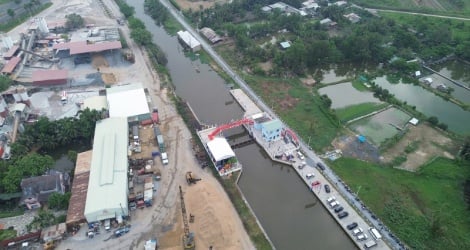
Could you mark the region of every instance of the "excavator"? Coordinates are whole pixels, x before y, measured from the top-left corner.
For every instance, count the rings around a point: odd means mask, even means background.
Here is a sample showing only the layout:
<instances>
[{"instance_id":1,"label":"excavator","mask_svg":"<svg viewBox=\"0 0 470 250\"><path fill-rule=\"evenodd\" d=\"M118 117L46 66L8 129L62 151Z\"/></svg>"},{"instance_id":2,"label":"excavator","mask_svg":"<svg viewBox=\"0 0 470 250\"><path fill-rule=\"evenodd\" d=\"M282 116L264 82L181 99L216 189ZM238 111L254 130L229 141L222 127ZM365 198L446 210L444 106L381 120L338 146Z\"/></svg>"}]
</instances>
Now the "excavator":
<instances>
[{"instance_id":1,"label":"excavator","mask_svg":"<svg viewBox=\"0 0 470 250\"><path fill-rule=\"evenodd\" d=\"M183 218L184 230L184 234L182 238L183 245L184 249L190 250L194 250L195 248L195 244L194 233L190 232L189 229L189 225L186 212L183 193L181 186L179 186L182 214Z\"/></svg>"},{"instance_id":2,"label":"excavator","mask_svg":"<svg viewBox=\"0 0 470 250\"><path fill-rule=\"evenodd\" d=\"M201 180L201 178L195 178L192 172L191 171L187 171L189 172L186 172L186 180L189 186L191 184L196 184L197 182Z\"/></svg>"}]
</instances>

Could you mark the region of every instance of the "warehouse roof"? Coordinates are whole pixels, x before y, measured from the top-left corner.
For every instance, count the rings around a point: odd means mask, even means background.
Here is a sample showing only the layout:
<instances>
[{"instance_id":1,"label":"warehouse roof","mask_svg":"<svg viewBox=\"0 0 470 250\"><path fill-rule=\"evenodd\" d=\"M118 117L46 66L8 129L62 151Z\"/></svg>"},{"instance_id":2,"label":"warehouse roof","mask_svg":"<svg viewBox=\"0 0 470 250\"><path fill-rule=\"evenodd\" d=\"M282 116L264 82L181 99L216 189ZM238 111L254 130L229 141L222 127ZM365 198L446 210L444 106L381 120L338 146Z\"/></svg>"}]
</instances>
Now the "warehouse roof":
<instances>
[{"instance_id":1,"label":"warehouse roof","mask_svg":"<svg viewBox=\"0 0 470 250\"><path fill-rule=\"evenodd\" d=\"M209 150L216 161L218 161L230 158L235 156L235 154L228 143L225 138L219 137L215 137L215 138L207 143L207 148L208 146Z\"/></svg>"},{"instance_id":2,"label":"warehouse roof","mask_svg":"<svg viewBox=\"0 0 470 250\"><path fill-rule=\"evenodd\" d=\"M144 90L141 83L135 83L134 84L130 84L115 86L107 89L107 97L109 109L109 117L130 117L138 115L150 113L149 108Z\"/></svg>"},{"instance_id":3,"label":"warehouse roof","mask_svg":"<svg viewBox=\"0 0 470 250\"><path fill-rule=\"evenodd\" d=\"M187 31L178 31L177 34L181 40L183 40L185 44L191 48L192 49L197 47L201 45L200 42Z\"/></svg>"},{"instance_id":4,"label":"warehouse roof","mask_svg":"<svg viewBox=\"0 0 470 250\"><path fill-rule=\"evenodd\" d=\"M32 76L32 82L49 81L66 79L68 78L68 71L66 70L36 70L38 71L33 71Z\"/></svg>"},{"instance_id":5,"label":"warehouse roof","mask_svg":"<svg viewBox=\"0 0 470 250\"><path fill-rule=\"evenodd\" d=\"M53 45L53 49L62 50L70 50L70 55L74 55L86 53L100 52L108 50L117 49L121 49L122 45L120 41L111 41L96 43L87 43L87 41L75 41L77 42L60 43Z\"/></svg>"},{"instance_id":6,"label":"warehouse roof","mask_svg":"<svg viewBox=\"0 0 470 250\"><path fill-rule=\"evenodd\" d=\"M85 204L87 194L91 163L92 155L92 151L90 150L85 152L79 153L77 156L76 164L73 181L71 189L71 195L68 208L66 220L66 224L75 223L79 223L85 220L84 214Z\"/></svg>"},{"instance_id":7,"label":"warehouse roof","mask_svg":"<svg viewBox=\"0 0 470 250\"><path fill-rule=\"evenodd\" d=\"M21 58L19 57L12 57L4 66L1 71L1 73L6 73L11 74L14 70L18 63L20 62Z\"/></svg>"},{"instance_id":8,"label":"warehouse roof","mask_svg":"<svg viewBox=\"0 0 470 250\"><path fill-rule=\"evenodd\" d=\"M88 222L92 222L115 217L117 212L127 215L127 201L128 185L127 178L128 164L127 155L128 133L128 124L126 118L116 118L108 118L97 122L95 131L88 188L91 192L87 193L85 208L84 213Z\"/></svg>"},{"instance_id":9,"label":"warehouse roof","mask_svg":"<svg viewBox=\"0 0 470 250\"><path fill-rule=\"evenodd\" d=\"M19 48L19 46L17 45L12 46L6 53L5 53L3 57L6 59L8 59L12 57L13 57L13 56Z\"/></svg>"}]
</instances>

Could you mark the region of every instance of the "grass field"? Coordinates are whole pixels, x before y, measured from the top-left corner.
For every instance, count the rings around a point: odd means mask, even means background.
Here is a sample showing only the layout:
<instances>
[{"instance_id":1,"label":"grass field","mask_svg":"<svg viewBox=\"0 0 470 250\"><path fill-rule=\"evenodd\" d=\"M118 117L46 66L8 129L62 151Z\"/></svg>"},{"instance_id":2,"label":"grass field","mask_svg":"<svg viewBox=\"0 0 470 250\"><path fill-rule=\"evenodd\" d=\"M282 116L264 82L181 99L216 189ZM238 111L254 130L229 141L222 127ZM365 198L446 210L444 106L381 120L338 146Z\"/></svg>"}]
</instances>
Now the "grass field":
<instances>
[{"instance_id":1,"label":"grass field","mask_svg":"<svg viewBox=\"0 0 470 250\"><path fill-rule=\"evenodd\" d=\"M16 237L17 233L16 230L3 229L5 230L0 230L0 241L2 241L6 239L10 239L11 238Z\"/></svg>"},{"instance_id":2,"label":"grass field","mask_svg":"<svg viewBox=\"0 0 470 250\"><path fill-rule=\"evenodd\" d=\"M389 105L386 103L362 103L360 104L352 105L344 108L336 109L335 112L337 116L340 120L342 122L346 122L357 117L359 117L370 113L381 109Z\"/></svg>"},{"instance_id":3,"label":"grass field","mask_svg":"<svg viewBox=\"0 0 470 250\"><path fill-rule=\"evenodd\" d=\"M318 151L330 145L331 141L336 137L340 129L340 125L338 121L328 113L328 109L324 108L322 102L317 94L313 94L311 90L305 86L297 79L283 79L245 75L245 80L265 101L267 105L272 106L275 111L281 118L303 138L312 137L311 146Z\"/></svg>"},{"instance_id":4,"label":"grass field","mask_svg":"<svg viewBox=\"0 0 470 250\"><path fill-rule=\"evenodd\" d=\"M393 232L413 249L470 249L470 213L464 200L463 189L463 181L470 176L470 165L460 166L454 161L442 158L438 158L415 173L380 166L358 160L341 158L330 164L336 173L356 192L361 187L359 195L366 205L373 210Z\"/></svg>"},{"instance_id":5,"label":"grass field","mask_svg":"<svg viewBox=\"0 0 470 250\"><path fill-rule=\"evenodd\" d=\"M417 1L413 0L384 0L380 1L372 0L354 0L353 2L359 5L366 7L375 8L390 9L408 11L417 11L415 10L426 12L436 12L443 13L447 12L454 13L464 13L470 11L470 2L467 0L462 0L462 5L456 4L457 0L421 0Z\"/></svg>"}]
</instances>

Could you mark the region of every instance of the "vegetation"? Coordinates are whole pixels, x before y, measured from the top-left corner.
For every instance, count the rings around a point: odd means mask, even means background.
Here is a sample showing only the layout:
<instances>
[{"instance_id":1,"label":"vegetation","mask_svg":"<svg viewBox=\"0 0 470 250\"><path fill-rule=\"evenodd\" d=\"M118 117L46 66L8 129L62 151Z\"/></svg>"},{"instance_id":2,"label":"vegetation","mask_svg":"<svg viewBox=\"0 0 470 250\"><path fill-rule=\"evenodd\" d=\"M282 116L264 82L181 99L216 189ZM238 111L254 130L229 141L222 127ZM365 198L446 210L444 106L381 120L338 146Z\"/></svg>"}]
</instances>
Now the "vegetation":
<instances>
[{"instance_id":1,"label":"vegetation","mask_svg":"<svg viewBox=\"0 0 470 250\"><path fill-rule=\"evenodd\" d=\"M16 230L12 229L1 229L0 232L0 241L2 241L8 239L13 238L17 236L17 234Z\"/></svg>"},{"instance_id":2,"label":"vegetation","mask_svg":"<svg viewBox=\"0 0 470 250\"><path fill-rule=\"evenodd\" d=\"M13 82L10 77L4 75L0 75L0 92L2 92L6 90L10 87Z\"/></svg>"},{"instance_id":3,"label":"vegetation","mask_svg":"<svg viewBox=\"0 0 470 250\"><path fill-rule=\"evenodd\" d=\"M134 8L128 5L125 1L126 0L114 0L119 7L120 10L123 15L127 18L131 17L135 12Z\"/></svg>"},{"instance_id":4,"label":"vegetation","mask_svg":"<svg viewBox=\"0 0 470 250\"><path fill-rule=\"evenodd\" d=\"M71 194L72 193L68 192L64 194L56 193L51 194L48 199L48 207L51 209L62 210L66 210L68 207Z\"/></svg>"},{"instance_id":5,"label":"vegetation","mask_svg":"<svg viewBox=\"0 0 470 250\"><path fill-rule=\"evenodd\" d=\"M72 14L66 15L66 23L65 25L68 30L72 30L77 29L83 27L84 23L84 20L80 15L73 13Z\"/></svg>"},{"instance_id":6,"label":"vegetation","mask_svg":"<svg viewBox=\"0 0 470 250\"><path fill-rule=\"evenodd\" d=\"M384 108L389 105L386 103L359 103L361 104L351 105L349 106L344 108L336 109L335 112L337 116L341 122L346 122L350 120L370 113Z\"/></svg>"},{"instance_id":7,"label":"vegetation","mask_svg":"<svg viewBox=\"0 0 470 250\"><path fill-rule=\"evenodd\" d=\"M29 153L40 148L47 150L52 150L65 145L74 144L90 144L93 136L96 122L102 117L100 112L96 111L91 111L87 109L81 112L79 118L65 118L55 121L51 121L44 117L40 118L37 122L29 126L26 126L24 131L15 143L11 144L12 158L8 161L0 161L0 192L11 193L18 191L20 182L22 178L42 175L53 166L54 160L49 156L36 153Z\"/></svg>"},{"instance_id":8,"label":"vegetation","mask_svg":"<svg viewBox=\"0 0 470 250\"><path fill-rule=\"evenodd\" d=\"M462 187L465 181L470 175L470 163L460 163L448 159L440 158L422 167L418 172L414 173L388 168L354 159L341 158L330 164L335 172L354 190L361 188L360 197L382 220L398 237L408 243L412 249L468 249L470 245L470 221Z\"/></svg>"},{"instance_id":9,"label":"vegetation","mask_svg":"<svg viewBox=\"0 0 470 250\"><path fill-rule=\"evenodd\" d=\"M23 23L29 18L34 15L52 6L52 3L49 2L44 4L37 7L36 8L36 4L31 4L31 2L29 3L24 5L25 9L29 10L29 13L24 13L20 15L16 16L16 18L12 19L5 23L1 23L0 26L0 31L4 32L8 32L9 31L15 27ZM34 3L38 3L40 2L36 2Z\"/></svg>"},{"instance_id":10,"label":"vegetation","mask_svg":"<svg viewBox=\"0 0 470 250\"><path fill-rule=\"evenodd\" d=\"M45 210L39 210L38 215L34 217L33 221L28 225L26 227L29 232L33 230L43 229L44 228L60 223L65 222L65 215L61 215L56 217L51 211Z\"/></svg>"}]
</instances>

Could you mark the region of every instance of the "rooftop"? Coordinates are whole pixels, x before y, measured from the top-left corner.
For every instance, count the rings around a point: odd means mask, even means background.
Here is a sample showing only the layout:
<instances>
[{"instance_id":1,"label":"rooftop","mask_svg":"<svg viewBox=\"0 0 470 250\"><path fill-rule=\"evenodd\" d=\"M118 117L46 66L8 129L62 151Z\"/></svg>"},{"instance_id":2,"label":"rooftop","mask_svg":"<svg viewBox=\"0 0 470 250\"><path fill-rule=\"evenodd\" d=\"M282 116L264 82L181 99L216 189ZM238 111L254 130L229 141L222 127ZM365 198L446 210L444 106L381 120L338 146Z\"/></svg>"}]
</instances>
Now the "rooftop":
<instances>
[{"instance_id":1,"label":"rooftop","mask_svg":"<svg viewBox=\"0 0 470 250\"><path fill-rule=\"evenodd\" d=\"M215 161L219 161L230 158L235 156L235 154L228 143L225 138L219 137L215 137L214 139L208 142L207 141L207 146L215 160Z\"/></svg>"},{"instance_id":2,"label":"rooftop","mask_svg":"<svg viewBox=\"0 0 470 250\"><path fill-rule=\"evenodd\" d=\"M11 74L14 70L15 68L21 60L21 58L19 57L12 57L4 66L1 71L1 73L6 73Z\"/></svg>"},{"instance_id":3,"label":"rooftop","mask_svg":"<svg viewBox=\"0 0 470 250\"><path fill-rule=\"evenodd\" d=\"M49 81L67 79L68 77L68 71L66 70L37 70L32 72L32 81L34 82Z\"/></svg>"},{"instance_id":4,"label":"rooftop","mask_svg":"<svg viewBox=\"0 0 470 250\"><path fill-rule=\"evenodd\" d=\"M115 49L121 49L122 45L120 41L111 41L96 43L92 43L90 44L86 42L88 41L75 41L77 42L60 43L53 45L53 49L60 50L70 50L70 55L74 55L86 53L102 52L103 51Z\"/></svg>"},{"instance_id":5,"label":"rooftop","mask_svg":"<svg viewBox=\"0 0 470 250\"><path fill-rule=\"evenodd\" d=\"M11 47L3 56L3 57L7 59L12 57L16 52L19 48L19 46L17 45L15 45Z\"/></svg>"},{"instance_id":6,"label":"rooftop","mask_svg":"<svg viewBox=\"0 0 470 250\"><path fill-rule=\"evenodd\" d=\"M192 49L197 47L201 45L199 41L195 38L187 31L178 31L177 33L180 39L181 39Z\"/></svg>"},{"instance_id":7,"label":"rooftop","mask_svg":"<svg viewBox=\"0 0 470 250\"><path fill-rule=\"evenodd\" d=\"M79 223L85 220L84 214L85 204L87 194L89 178L90 174L90 170L92 155L92 151L90 150L78 154L76 164L73 181L71 189L71 196L69 202L69 207L67 212L66 223L68 224L75 223Z\"/></svg>"},{"instance_id":8,"label":"rooftop","mask_svg":"<svg viewBox=\"0 0 470 250\"><path fill-rule=\"evenodd\" d=\"M114 86L107 89L107 97L109 109L109 117L130 117L138 115L150 113L149 108L144 90L141 83L135 83L134 84L130 84Z\"/></svg>"},{"instance_id":9,"label":"rooftop","mask_svg":"<svg viewBox=\"0 0 470 250\"><path fill-rule=\"evenodd\" d=\"M127 119L122 117L114 117L101 120L96 123L90 173L88 185L88 189L93 191L87 193L85 208L84 213L88 222L93 222L110 218L114 218L118 215L123 215L127 216L128 212L127 196L128 192L128 182L127 178L128 166L127 152L128 140L128 126Z\"/></svg>"},{"instance_id":10,"label":"rooftop","mask_svg":"<svg viewBox=\"0 0 470 250\"><path fill-rule=\"evenodd\" d=\"M283 127L282 123L278 119L274 119L263 123L262 124L264 128L271 131L274 130L278 129L282 129Z\"/></svg>"}]
</instances>

